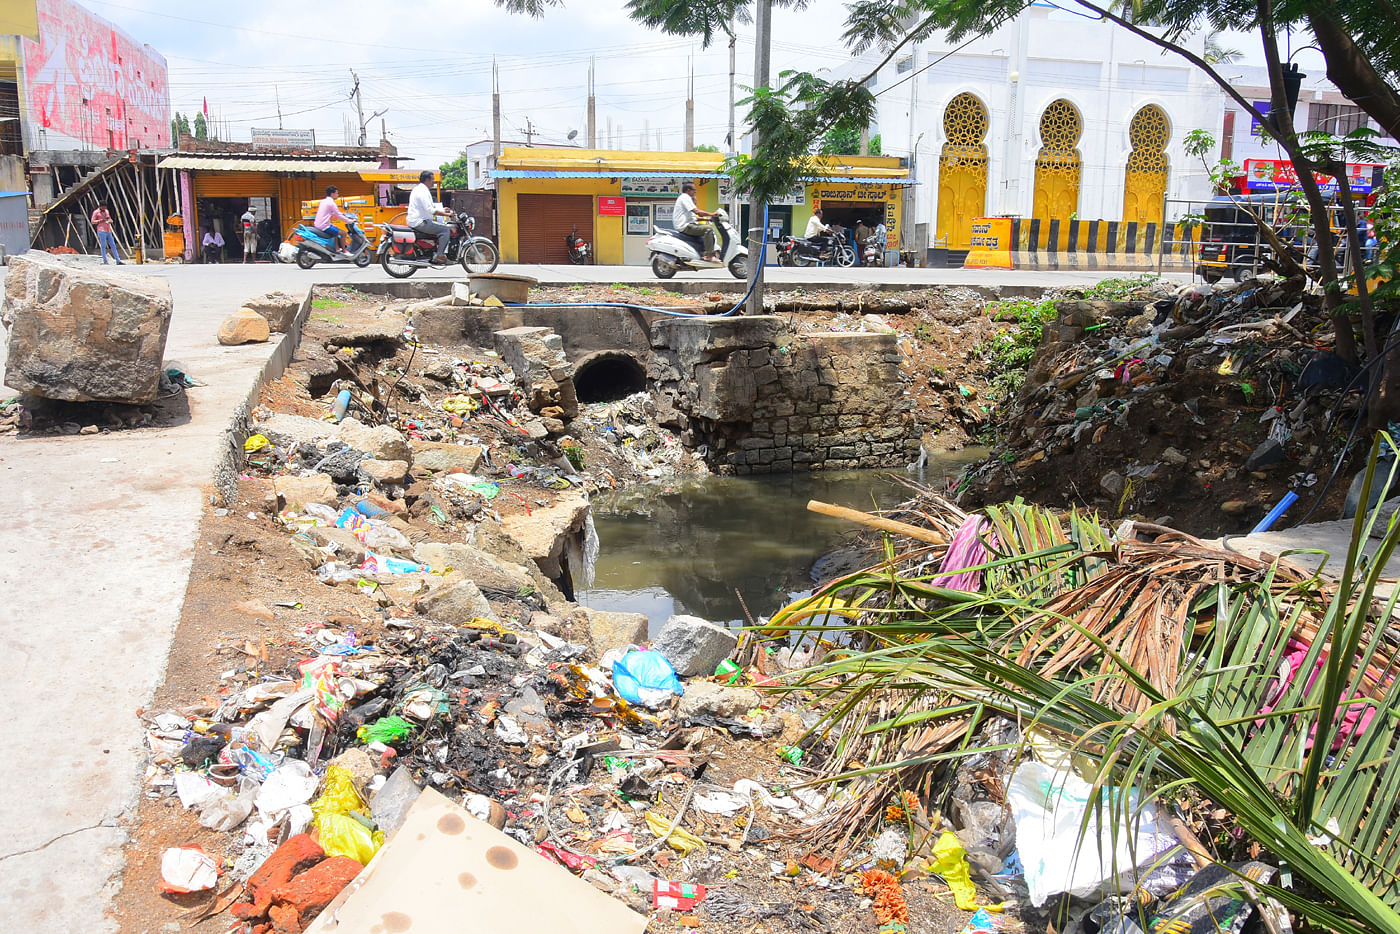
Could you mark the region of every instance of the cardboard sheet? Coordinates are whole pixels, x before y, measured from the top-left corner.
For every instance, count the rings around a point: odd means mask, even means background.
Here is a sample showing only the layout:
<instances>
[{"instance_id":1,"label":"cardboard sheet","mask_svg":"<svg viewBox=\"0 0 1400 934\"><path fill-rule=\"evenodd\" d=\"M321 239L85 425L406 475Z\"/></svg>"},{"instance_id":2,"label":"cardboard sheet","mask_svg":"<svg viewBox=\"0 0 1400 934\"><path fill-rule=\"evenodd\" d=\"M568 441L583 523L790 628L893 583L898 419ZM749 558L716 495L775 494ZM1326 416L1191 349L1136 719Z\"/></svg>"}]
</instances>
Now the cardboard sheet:
<instances>
[{"instance_id":1,"label":"cardboard sheet","mask_svg":"<svg viewBox=\"0 0 1400 934\"><path fill-rule=\"evenodd\" d=\"M432 789L425 790L410 809L404 824L359 875L307 928L307 934L391 934L469 930L476 934L642 934L647 919L471 814Z\"/></svg>"}]
</instances>

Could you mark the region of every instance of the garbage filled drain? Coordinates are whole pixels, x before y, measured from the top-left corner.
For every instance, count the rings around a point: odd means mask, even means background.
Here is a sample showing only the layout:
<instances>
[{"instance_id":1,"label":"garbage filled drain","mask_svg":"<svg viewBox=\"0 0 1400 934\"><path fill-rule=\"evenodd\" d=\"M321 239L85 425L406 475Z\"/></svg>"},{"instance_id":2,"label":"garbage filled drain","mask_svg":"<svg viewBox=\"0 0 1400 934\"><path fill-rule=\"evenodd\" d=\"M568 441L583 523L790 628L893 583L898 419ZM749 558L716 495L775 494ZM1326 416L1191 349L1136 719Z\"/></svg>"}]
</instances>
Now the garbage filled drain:
<instances>
[{"instance_id":1,"label":"garbage filled drain","mask_svg":"<svg viewBox=\"0 0 1400 934\"><path fill-rule=\"evenodd\" d=\"M604 351L586 357L577 364L573 378L578 401L582 403L595 403L615 401L648 389L645 368L634 358L624 353L613 351Z\"/></svg>"}]
</instances>

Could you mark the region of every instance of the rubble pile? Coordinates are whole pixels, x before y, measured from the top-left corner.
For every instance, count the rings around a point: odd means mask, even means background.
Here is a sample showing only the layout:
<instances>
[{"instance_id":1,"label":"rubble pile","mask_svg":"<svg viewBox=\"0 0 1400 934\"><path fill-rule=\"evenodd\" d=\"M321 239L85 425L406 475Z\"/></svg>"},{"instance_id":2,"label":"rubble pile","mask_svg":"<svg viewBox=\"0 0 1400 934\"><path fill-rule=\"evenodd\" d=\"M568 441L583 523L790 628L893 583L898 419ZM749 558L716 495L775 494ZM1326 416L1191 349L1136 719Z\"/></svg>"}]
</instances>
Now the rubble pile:
<instances>
[{"instance_id":1,"label":"rubble pile","mask_svg":"<svg viewBox=\"0 0 1400 934\"><path fill-rule=\"evenodd\" d=\"M1236 530L1260 519L1287 489L1305 490L1317 481L1305 468L1331 442L1323 435L1334 412L1344 435L1362 402L1356 392L1344 397L1355 370L1330 352L1330 323L1321 312L1318 296L1304 292L1302 279L1268 278L1227 286L1191 285L1172 292L1163 285L1149 286L1124 301L1059 299L1057 319L1043 327L1041 342L1018 395L998 410L997 455L968 470L959 491L963 502L997 502L1020 495L1051 506L1090 505L1112 516L1134 515L1196 533Z\"/></svg>"}]
</instances>

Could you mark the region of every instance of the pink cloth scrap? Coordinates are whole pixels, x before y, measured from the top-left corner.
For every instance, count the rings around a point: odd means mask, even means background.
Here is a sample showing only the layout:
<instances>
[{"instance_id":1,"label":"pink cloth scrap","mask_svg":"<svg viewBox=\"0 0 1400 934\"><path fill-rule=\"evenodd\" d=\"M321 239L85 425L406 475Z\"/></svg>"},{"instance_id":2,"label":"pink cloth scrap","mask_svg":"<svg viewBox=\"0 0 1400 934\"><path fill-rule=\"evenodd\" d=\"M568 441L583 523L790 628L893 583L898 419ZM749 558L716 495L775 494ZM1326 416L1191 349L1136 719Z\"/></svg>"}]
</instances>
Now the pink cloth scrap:
<instances>
[{"instance_id":1,"label":"pink cloth scrap","mask_svg":"<svg viewBox=\"0 0 1400 934\"><path fill-rule=\"evenodd\" d=\"M980 536L992 526L983 516L973 515L964 520L954 536L940 566L940 574L930 581L931 586L972 592L981 591L983 570L965 570L984 564L990 552ZM995 535L989 540L992 547L996 546Z\"/></svg>"}]
</instances>

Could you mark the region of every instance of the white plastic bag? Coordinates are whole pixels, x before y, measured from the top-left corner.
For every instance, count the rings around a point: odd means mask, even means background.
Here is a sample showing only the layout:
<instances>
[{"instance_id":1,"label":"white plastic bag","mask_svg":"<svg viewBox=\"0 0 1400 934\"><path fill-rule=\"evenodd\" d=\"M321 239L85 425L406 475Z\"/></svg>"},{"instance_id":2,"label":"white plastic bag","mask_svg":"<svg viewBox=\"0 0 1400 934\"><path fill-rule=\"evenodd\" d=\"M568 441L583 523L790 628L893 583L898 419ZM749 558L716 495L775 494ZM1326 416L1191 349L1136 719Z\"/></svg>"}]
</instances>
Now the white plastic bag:
<instances>
[{"instance_id":1,"label":"white plastic bag","mask_svg":"<svg viewBox=\"0 0 1400 934\"><path fill-rule=\"evenodd\" d=\"M1082 898L1131 890L1136 868L1149 865L1162 853L1178 844L1160 820L1153 804L1139 806L1136 793L1129 795L1131 822L1122 822L1123 804L1112 797L1122 793L1114 788L1104 792L1103 806L1089 808L1090 785L1070 771L1059 771L1031 760L1018 766L1006 790L1016 830L1016 841L1031 902L1038 908L1053 894L1067 892Z\"/></svg>"}]
</instances>

